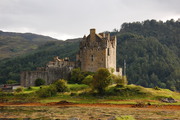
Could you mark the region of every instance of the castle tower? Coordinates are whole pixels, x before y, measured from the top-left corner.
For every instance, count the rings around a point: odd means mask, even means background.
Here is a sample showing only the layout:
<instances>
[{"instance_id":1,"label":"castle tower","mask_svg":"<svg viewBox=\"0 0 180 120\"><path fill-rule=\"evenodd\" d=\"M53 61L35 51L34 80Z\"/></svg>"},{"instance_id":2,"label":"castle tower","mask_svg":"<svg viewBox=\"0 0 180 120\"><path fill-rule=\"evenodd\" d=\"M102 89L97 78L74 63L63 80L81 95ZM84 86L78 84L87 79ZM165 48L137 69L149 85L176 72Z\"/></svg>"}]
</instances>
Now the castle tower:
<instances>
[{"instance_id":1,"label":"castle tower","mask_svg":"<svg viewBox=\"0 0 180 120\"><path fill-rule=\"evenodd\" d=\"M80 50L78 55L77 56L77 61L79 61L80 65L82 71L89 71L93 72L97 71L98 68L109 68L107 69L113 68L116 72L116 36L110 36L110 33L104 33L96 34L96 30L94 29L90 29L90 34L86 37L85 35L80 43Z\"/></svg>"}]
</instances>

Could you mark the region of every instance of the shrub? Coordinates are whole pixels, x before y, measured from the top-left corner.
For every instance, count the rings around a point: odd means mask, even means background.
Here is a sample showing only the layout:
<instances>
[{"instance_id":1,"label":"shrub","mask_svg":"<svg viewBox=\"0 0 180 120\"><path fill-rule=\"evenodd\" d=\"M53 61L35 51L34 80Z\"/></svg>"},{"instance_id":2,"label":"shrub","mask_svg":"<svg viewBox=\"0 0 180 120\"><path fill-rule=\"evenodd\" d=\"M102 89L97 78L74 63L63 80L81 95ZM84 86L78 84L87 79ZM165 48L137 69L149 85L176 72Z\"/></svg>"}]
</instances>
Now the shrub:
<instances>
[{"instance_id":1,"label":"shrub","mask_svg":"<svg viewBox=\"0 0 180 120\"><path fill-rule=\"evenodd\" d=\"M67 82L63 79L59 79L61 80L57 80L54 84L57 90L57 92L64 92L69 91L68 87L67 86Z\"/></svg>"},{"instance_id":2,"label":"shrub","mask_svg":"<svg viewBox=\"0 0 180 120\"><path fill-rule=\"evenodd\" d=\"M28 86L28 90L32 90L32 89L31 85L29 88Z\"/></svg>"},{"instance_id":3,"label":"shrub","mask_svg":"<svg viewBox=\"0 0 180 120\"><path fill-rule=\"evenodd\" d=\"M13 80L7 80L6 83L9 84L17 84L17 81Z\"/></svg>"},{"instance_id":4,"label":"shrub","mask_svg":"<svg viewBox=\"0 0 180 120\"><path fill-rule=\"evenodd\" d=\"M37 91L38 96L43 98L50 97L51 97L57 94L57 90L55 86L56 85L49 85L51 86L43 87Z\"/></svg>"},{"instance_id":5,"label":"shrub","mask_svg":"<svg viewBox=\"0 0 180 120\"><path fill-rule=\"evenodd\" d=\"M71 76L70 81L73 83L81 83L82 81L85 77L80 69L81 68L75 68L77 69L73 69L71 73Z\"/></svg>"},{"instance_id":6,"label":"shrub","mask_svg":"<svg viewBox=\"0 0 180 120\"><path fill-rule=\"evenodd\" d=\"M91 86L92 85L93 77L92 75L87 75L89 76L86 76L82 82L84 84Z\"/></svg>"},{"instance_id":7,"label":"shrub","mask_svg":"<svg viewBox=\"0 0 180 120\"><path fill-rule=\"evenodd\" d=\"M122 76L118 75L114 77L114 80L117 85L118 86L122 87L126 85L127 85L128 81L127 83L127 77L126 76Z\"/></svg>"},{"instance_id":8,"label":"shrub","mask_svg":"<svg viewBox=\"0 0 180 120\"><path fill-rule=\"evenodd\" d=\"M71 75L69 82L72 83L76 83L81 84L83 80L84 80L86 76L95 74L92 72L85 72L80 70L80 68L76 68L72 70Z\"/></svg>"},{"instance_id":9,"label":"shrub","mask_svg":"<svg viewBox=\"0 0 180 120\"><path fill-rule=\"evenodd\" d=\"M160 90L162 89L157 86L153 88L156 90Z\"/></svg>"},{"instance_id":10,"label":"shrub","mask_svg":"<svg viewBox=\"0 0 180 120\"><path fill-rule=\"evenodd\" d=\"M96 90L99 92L97 93L103 94L105 92L105 88L107 88L112 82L112 78L111 74L108 69L104 68L102 68L98 69L98 70L95 74L93 78L93 82L92 85L95 91Z\"/></svg>"},{"instance_id":11,"label":"shrub","mask_svg":"<svg viewBox=\"0 0 180 120\"><path fill-rule=\"evenodd\" d=\"M35 86L40 86L45 84L45 80L44 80L40 78L39 78L35 80Z\"/></svg>"},{"instance_id":12,"label":"shrub","mask_svg":"<svg viewBox=\"0 0 180 120\"><path fill-rule=\"evenodd\" d=\"M24 88L22 87L17 87L19 88L15 89L15 93L16 92L18 93L23 92Z\"/></svg>"}]
</instances>

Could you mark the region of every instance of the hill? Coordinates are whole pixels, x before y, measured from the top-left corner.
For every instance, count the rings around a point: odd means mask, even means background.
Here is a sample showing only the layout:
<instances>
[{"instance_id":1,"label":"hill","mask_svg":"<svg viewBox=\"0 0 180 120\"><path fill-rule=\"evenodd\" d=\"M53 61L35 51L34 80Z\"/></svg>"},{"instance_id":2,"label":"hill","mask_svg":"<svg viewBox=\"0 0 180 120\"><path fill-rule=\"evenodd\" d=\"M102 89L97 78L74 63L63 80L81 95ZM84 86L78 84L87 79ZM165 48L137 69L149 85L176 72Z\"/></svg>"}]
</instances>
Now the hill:
<instances>
[{"instance_id":1,"label":"hill","mask_svg":"<svg viewBox=\"0 0 180 120\"><path fill-rule=\"evenodd\" d=\"M123 67L123 61L126 60L127 68L127 75L129 83L140 85L147 87L153 87L157 86L163 88L168 88L172 90L180 90L180 44L180 22L171 20L166 22L151 20L147 20L143 22L125 23L123 24L121 29L110 33L117 36L117 63L118 67ZM19 75L20 71L29 70L34 70L36 67L43 66L55 56L64 57L70 57L71 60L75 60L75 56L79 48L79 40L74 40L76 41L71 40L64 42L50 42L41 46L32 53L21 56L8 60L0 61L0 83L5 83L5 81L11 79L19 81Z\"/></svg>"},{"instance_id":2,"label":"hill","mask_svg":"<svg viewBox=\"0 0 180 120\"><path fill-rule=\"evenodd\" d=\"M160 21L150 20L143 21L145 22L124 23L120 31L111 33L118 36L118 46L117 50L118 54L118 63L123 66L122 62L125 58L127 66L127 75L129 79L130 83L138 84L147 87L153 87L158 86L164 88L168 88L172 90L179 90L180 82L180 26L180 22L172 20L164 22Z\"/></svg>"},{"instance_id":3,"label":"hill","mask_svg":"<svg viewBox=\"0 0 180 120\"><path fill-rule=\"evenodd\" d=\"M6 32L0 31L0 59L8 58L18 56L23 54L29 52L38 48L38 46L42 45L49 41L56 41L58 40L47 36L45 36L29 33L20 33Z\"/></svg>"}]
</instances>

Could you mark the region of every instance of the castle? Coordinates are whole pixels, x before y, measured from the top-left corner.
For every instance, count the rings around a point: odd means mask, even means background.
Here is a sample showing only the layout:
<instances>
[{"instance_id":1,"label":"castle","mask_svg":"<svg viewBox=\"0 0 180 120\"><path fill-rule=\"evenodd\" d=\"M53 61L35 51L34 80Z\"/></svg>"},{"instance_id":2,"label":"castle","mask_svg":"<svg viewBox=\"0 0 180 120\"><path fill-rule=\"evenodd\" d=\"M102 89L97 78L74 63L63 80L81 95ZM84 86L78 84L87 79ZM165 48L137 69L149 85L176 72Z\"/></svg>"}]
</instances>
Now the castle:
<instances>
[{"instance_id":1,"label":"castle","mask_svg":"<svg viewBox=\"0 0 180 120\"><path fill-rule=\"evenodd\" d=\"M77 68L80 67L82 71L85 71L96 72L98 68L101 68L114 69L114 74L123 76L122 75L122 69L120 68L116 69L116 49L117 43L116 36L110 36L110 33L102 33L96 34L96 30L94 29L90 29L90 33L88 36L84 36L82 41L80 43L80 48L79 52L76 56L76 61L74 62L70 61L69 58L61 59L57 58L59 57L54 57L54 60L49 62L46 66L45 68L39 68L38 67L36 71L25 71L21 73L21 85L26 87L33 86L36 79L39 78L46 80L46 84L50 84L55 81L59 79L68 79L71 72L73 68Z\"/></svg>"}]
</instances>

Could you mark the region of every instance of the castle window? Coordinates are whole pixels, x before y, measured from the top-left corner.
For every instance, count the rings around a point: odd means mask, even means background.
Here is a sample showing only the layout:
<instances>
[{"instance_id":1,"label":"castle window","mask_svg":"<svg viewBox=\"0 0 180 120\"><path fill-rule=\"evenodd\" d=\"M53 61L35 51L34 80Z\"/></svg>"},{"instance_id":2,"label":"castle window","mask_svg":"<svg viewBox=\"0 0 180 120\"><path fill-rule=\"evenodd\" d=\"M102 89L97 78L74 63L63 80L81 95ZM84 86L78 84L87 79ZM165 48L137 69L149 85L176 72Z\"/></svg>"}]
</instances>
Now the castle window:
<instances>
[{"instance_id":1,"label":"castle window","mask_svg":"<svg viewBox=\"0 0 180 120\"><path fill-rule=\"evenodd\" d=\"M108 47L108 53L107 53L109 57L110 53L110 49Z\"/></svg>"},{"instance_id":2,"label":"castle window","mask_svg":"<svg viewBox=\"0 0 180 120\"><path fill-rule=\"evenodd\" d=\"M95 60L94 59L92 54L91 57L91 61Z\"/></svg>"}]
</instances>

